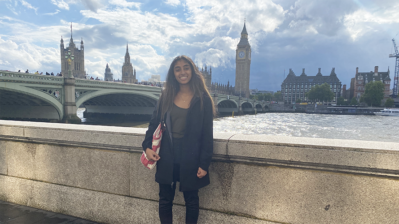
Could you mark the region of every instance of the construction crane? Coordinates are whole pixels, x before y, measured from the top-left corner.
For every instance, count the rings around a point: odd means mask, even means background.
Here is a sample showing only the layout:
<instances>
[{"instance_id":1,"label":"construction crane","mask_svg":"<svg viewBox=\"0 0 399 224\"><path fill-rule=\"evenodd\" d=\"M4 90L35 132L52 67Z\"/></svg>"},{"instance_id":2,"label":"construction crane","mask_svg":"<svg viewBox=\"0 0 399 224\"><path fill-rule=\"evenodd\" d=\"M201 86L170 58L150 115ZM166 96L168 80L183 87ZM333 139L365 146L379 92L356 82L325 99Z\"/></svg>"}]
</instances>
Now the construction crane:
<instances>
[{"instance_id":1,"label":"construction crane","mask_svg":"<svg viewBox=\"0 0 399 224\"><path fill-rule=\"evenodd\" d=\"M396 58L395 69L394 79L394 83L392 97L395 98L398 96L398 85L399 67L399 53L398 49L396 45L395 39L392 39L394 47L395 53L396 54L390 54L389 57L392 58Z\"/></svg>"}]
</instances>

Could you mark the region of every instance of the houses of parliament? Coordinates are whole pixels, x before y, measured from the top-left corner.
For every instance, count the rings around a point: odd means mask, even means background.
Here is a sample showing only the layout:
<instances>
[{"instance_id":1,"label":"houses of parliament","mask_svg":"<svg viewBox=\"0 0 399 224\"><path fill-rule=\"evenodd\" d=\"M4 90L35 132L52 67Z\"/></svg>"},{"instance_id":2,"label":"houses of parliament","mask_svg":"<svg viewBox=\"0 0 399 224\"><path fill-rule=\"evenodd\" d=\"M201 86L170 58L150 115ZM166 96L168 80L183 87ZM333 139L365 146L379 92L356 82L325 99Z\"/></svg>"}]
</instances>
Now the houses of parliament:
<instances>
[{"instance_id":1,"label":"houses of parliament","mask_svg":"<svg viewBox=\"0 0 399 224\"><path fill-rule=\"evenodd\" d=\"M248 40L248 33L244 22L240 40L236 48L236 60L235 83L235 87L231 86L229 82L227 84L212 83L212 69L206 67L201 69L206 85L210 91L217 93L231 95L238 95L249 98L250 92L249 86L250 76L251 54L251 47ZM61 56L61 73L66 75L71 68L74 78L86 78L84 58L84 46L83 39L81 40L80 49L78 49L73 41L72 32L72 24L71 27L71 36L68 48L64 48L64 43L62 37L61 38L60 48ZM126 44L126 51L122 68L122 82L127 83L138 83L136 76L136 71L130 61L130 56L128 46ZM114 81L113 74L107 63L105 70L104 77L104 81ZM68 64L68 60L64 57L70 52L75 58L74 63Z\"/></svg>"}]
</instances>

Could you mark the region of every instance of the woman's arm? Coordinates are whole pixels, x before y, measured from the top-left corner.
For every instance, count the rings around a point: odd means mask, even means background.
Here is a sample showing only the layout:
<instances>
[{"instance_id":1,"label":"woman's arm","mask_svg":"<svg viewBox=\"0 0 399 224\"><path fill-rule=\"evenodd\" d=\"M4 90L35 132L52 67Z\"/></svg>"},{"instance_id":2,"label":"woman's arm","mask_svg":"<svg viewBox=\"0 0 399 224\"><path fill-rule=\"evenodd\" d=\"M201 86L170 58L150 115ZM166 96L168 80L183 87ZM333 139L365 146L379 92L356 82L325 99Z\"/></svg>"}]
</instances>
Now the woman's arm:
<instances>
[{"instance_id":1,"label":"woman's arm","mask_svg":"<svg viewBox=\"0 0 399 224\"><path fill-rule=\"evenodd\" d=\"M145 136L145 138L142 144L143 151L146 151L147 148L152 149L152 142L153 134L160 122L160 115L158 112L158 101L154 110L147 130Z\"/></svg>"},{"instance_id":2,"label":"woman's arm","mask_svg":"<svg viewBox=\"0 0 399 224\"><path fill-rule=\"evenodd\" d=\"M200 166L204 171L208 172L208 171L211 161L213 153L213 117L212 102L208 97L204 97L204 115L202 133L202 145L200 155Z\"/></svg>"}]
</instances>

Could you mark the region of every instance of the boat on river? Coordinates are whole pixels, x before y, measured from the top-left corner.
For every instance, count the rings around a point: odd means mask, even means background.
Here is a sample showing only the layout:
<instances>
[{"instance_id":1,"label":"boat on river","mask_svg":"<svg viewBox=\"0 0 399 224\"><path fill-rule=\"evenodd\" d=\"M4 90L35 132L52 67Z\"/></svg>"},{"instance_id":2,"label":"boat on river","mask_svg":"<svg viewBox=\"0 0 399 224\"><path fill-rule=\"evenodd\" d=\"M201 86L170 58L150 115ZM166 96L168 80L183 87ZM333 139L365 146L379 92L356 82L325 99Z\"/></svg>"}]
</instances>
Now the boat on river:
<instances>
[{"instance_id":1,"label":"boat on river","mask_svg":"<svg viewBox=\"0 0 399 224\"><path fill-rule=\"evenodd\" d=\"M399 109L388 109L386 108L384 109L379 112L374 112L375 115L384 116L399 116Z\"/></svg>"}]
</instances>

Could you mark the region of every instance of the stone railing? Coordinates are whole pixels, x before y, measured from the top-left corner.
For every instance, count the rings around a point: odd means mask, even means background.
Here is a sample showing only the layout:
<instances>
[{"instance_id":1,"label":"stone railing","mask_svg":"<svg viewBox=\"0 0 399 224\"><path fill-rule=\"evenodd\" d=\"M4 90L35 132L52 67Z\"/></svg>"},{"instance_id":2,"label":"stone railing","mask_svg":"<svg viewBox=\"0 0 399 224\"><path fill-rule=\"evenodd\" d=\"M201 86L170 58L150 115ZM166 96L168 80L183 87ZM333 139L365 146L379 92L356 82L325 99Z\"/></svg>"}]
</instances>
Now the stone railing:
<instances>
[{"instance_id":1,"label":"stone railing","mask_svg":"<svg viewBox=\"0 0 399 224\"><path fill-rule=\"evenodd\" d=\"M44 75L40 75L36 74L12 72L8 71L4 71L0 70L0 79L3 80L17 81L22 82L20 81L31 82L37 82L44 83L57 84L62 85L64 80L63 77L52 76Z\"/></svg>"},{"instance_id":2,"label":"stone railing","mask_svg":"<svg viewBox=\"0 0 399 224\"><path fill-rule=\"evenodd\" d=\"M219 133L214 134L214 155L210 170L211 185L200 190L200 223L352 223L397 223L399 216L397 209L399 202L398 192L399 186L399 143L289 137ZM0 121L0 199L15 203L80 217L104 223L158 223L158 186L154 181L154 171L149 171L140 164L141 144L146 129L116 127L5 121ZM184 200L181 192L177 192L174 209L174 223L184 223Z\"/></svg>"},{"instance_id":3,"label":"stone railing","mask_svg":"<svg viewBox=\"0 0 399 224\"><path fill-rule=\"evenodd\" d=\"M149 86L137 84L129 83L116 82L108 81L97 80L81 79L76 79L75 83L77 87L83 86L88 87L93 87L93 86L97 87L101 86L102 87L117 89L144 89L154 91L161 91L161 88L156 86Z\"/></svg>"}]
</instances>

